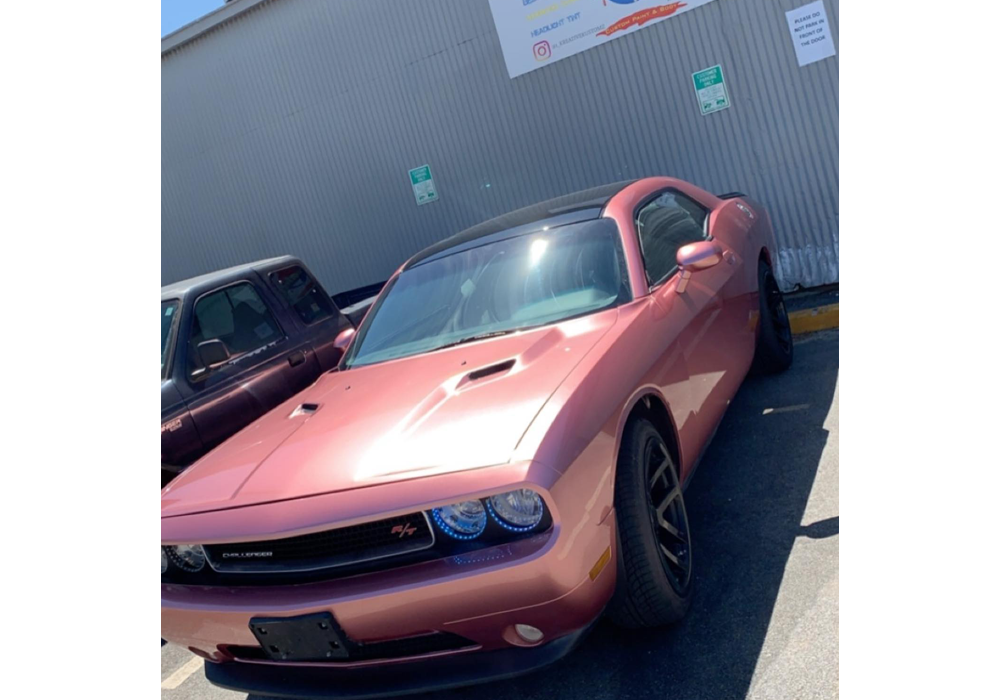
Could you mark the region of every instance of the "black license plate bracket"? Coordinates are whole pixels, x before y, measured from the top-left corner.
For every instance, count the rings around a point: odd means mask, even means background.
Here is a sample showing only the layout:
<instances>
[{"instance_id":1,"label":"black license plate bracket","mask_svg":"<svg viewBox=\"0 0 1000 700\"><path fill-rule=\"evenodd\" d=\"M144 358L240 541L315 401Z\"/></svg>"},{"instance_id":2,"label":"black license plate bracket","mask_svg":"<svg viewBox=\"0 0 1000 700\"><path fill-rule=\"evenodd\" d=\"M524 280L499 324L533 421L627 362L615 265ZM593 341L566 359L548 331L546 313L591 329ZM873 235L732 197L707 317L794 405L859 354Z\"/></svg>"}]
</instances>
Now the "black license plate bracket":
<instances>
[{"instance_id":1,"label":"black license plate bracket","mask_svg":"<svg viewBox=\"0 0 1000 700\"><path fill-rule=\"evenodd\" d=\"M336 623L331 613L324 612L292 617L269 618L257 617L250 619L250 628L268 658L274 661L326 661L347 659L350 652L346 636Z\"/></svg>"}]
</instances>

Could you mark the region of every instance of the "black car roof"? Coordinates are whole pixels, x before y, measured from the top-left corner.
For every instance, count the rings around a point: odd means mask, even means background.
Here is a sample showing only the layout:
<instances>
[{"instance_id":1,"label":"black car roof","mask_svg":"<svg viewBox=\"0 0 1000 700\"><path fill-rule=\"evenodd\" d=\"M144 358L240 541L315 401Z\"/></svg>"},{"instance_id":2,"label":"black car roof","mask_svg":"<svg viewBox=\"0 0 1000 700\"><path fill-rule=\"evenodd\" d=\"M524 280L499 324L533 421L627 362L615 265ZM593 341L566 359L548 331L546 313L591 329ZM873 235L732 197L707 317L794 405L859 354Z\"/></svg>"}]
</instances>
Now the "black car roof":
<instances>
[{"instance_id":1,"label":"black car roof","mask_svg":"<svg viewBox=\"0 0 1000 700\"><path fill-rule=\"evenodd\" d=\"M191 292L199 292L205 287L213 287L246 277L248 272L258 270L286 265L290 263L296 263L301 264L296 257L286 255L239 265L180 281L161 287L161 301L172 299L181 299Z\"/></svg>"},{"instance_id":2,"label":"black car roof","mask_svg":"<svg viewBox=\"0 0 1000 700\"><path fill-rule=\"evenodd\" d=\"M530 232L545 226L562 225L598 218L609 199L636 180L629 180L604 185L550 199L494 218L474 226L441 241L421 251L408 261L404 269L408 269L422 263L465 248L474 247L488 241L480 239L501 240L505 238Z\"/></svg>"}]
</instances>

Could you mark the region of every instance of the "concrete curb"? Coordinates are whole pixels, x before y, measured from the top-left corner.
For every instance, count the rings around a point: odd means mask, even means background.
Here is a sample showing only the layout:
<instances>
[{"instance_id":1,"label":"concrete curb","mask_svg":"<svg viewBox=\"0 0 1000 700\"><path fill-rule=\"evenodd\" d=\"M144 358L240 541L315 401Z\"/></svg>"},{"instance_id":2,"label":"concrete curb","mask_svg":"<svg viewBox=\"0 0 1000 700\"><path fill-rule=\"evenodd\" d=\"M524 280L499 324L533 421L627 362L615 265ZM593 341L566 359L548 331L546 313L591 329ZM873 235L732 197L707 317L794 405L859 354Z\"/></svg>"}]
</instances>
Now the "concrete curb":
<instances>
[{"instance_id":1,"label":"concrete curb","mask_svg":"<svg viewBox=\"0 0 1000 700\"><path fill-rule=\"evenodd\" d=\"M793 334L797 335L835 328L839 328L839 303L835 303L808 309L790 312L788 316Z\"/></svg>"}]
</instances>

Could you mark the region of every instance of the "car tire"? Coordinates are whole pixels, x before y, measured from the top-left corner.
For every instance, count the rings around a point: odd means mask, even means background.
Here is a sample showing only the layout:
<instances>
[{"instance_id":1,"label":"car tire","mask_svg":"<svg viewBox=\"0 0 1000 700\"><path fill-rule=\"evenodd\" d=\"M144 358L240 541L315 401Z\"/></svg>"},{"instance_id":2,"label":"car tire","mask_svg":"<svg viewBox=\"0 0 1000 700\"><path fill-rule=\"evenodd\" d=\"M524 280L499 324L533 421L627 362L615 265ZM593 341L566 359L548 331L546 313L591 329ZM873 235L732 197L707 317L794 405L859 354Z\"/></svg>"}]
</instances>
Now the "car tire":
<instances>
[{"instance_id":1,"label":"car tire","mask_svg":"<svg viewBox=\"0 0 1000 700\"><path fill-rule=\"evenodd\" d=\"M617 584L608 609L609 617L620 626L631 628L660 626L673 623L681 619L690 606L692 589L690 531L676 466L662 435L647 419L635 419L626 425L619 456L615 487L615 504L617 528ZM657 521L657 506L663 506L666 499L670 499L663 511L664 519L680 536L673 533Z\"/></svg>"},{"instance_id":2,"label":"car tire","mask_svg":"<svg viewBox=\"0 0 1000 700\"><path fill-rule=\"evenodd\" d=\"M772 374L784 371L792 364L793 354L793 343L790 325L782 294L778 286L770 266L762 259L758 264L758 283L760 316L759 320L760 328L755 351L753 367L757 374Z\"/></svg>"}]
</instances>

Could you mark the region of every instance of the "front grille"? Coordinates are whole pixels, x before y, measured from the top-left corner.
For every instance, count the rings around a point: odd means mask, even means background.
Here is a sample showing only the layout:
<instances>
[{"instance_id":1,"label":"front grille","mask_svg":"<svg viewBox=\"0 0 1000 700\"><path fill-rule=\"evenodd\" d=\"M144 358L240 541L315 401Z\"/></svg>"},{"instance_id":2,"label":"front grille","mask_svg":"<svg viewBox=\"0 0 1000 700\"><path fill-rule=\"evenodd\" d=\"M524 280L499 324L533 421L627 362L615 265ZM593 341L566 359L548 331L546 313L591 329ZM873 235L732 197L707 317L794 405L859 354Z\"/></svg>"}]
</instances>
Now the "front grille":
<instances>
[{"instance_id":1,"label":"front grille","mask_svg":"<svg viewBox=\"0 0 1000 700\"><path fill-rule=\"evenodd\" d=\"M347 661L351 662L414 657L432 653L455 651L476 646L476 643L462 636L447 632L435 632L418 636L367 643L351 642L349 646ZM226 650L236 659L248 661L266 661L271 660L260 646L229 646Z\"/></svg>"},{"instance_id":2,"label":"front grille","mask_svg":"<svg viewBox=\"0 0 1000 700\"><path fill-rule=\"evenodd\" d=\"M458 635L446 632L437 632L421 636L359 644L350 653L349 660L366 660L404 658L438 652L457 650L475 645L473 641Z\"/></svg>"},{"instance_id":3,"label":"front grille","mask_svg":"<svg viewBox=\"0 0 1000 700\"><path fill-rule=\"evenodd\" d=\"M349 565L423 550L434 546L434 534L425 513L419 512L382 520L289 538L263 541L204 545L205 552L212 569L221 573L265 573L304 572Z\"/></svg>"}]
</instances>

